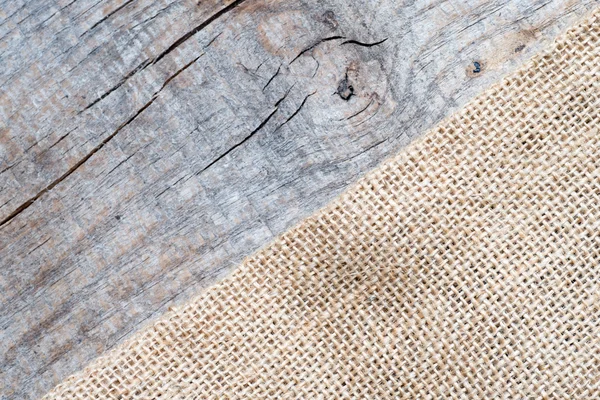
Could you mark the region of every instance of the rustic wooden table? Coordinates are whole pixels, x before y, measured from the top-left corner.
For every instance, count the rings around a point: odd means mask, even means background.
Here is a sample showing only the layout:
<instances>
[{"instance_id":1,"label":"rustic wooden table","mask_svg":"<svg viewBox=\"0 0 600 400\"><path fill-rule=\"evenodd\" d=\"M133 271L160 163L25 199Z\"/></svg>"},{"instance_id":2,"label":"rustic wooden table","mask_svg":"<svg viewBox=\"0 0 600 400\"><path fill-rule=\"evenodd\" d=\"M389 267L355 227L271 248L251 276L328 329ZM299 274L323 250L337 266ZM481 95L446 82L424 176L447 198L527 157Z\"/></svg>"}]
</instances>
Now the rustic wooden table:
<instances>
[{"instance_id":1,"label":"rustic wooden table","mask_svg":"<svg viewBox=\"0 0 600 400\"><path fill-rule=\"evenodd\" d=\"M547 45L559 33L591 10L597 1L535 0L346 1L336 0L290 2L261 0L0 0L0 367L0 399L40 397L55 384L154 319L172 305L184 301L233 269L241 259L332 199L352 182Z\"/></svg>"}]
</instances>

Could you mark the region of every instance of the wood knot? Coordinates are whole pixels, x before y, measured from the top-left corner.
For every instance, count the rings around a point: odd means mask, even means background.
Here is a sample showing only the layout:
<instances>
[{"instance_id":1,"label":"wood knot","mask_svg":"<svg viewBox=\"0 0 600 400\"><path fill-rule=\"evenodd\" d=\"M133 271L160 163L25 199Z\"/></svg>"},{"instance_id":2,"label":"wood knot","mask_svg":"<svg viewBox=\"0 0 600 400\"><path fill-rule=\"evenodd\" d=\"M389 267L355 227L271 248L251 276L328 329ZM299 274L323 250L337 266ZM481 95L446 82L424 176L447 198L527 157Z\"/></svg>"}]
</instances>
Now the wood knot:
<instances>
[{"instance_id":1,"label":"wood knot","mask_svg":"<svg viewBox=\"0 0 600 400\"><path fill-rule=\"evenodd\" d=\"M351 98L350 97L354 95L354 88L349 82L348 78L348 74L346 72L344 79L341 80L339 84L336 92L343 100L347 101Z\"/></svg>"},{"instance_id":2,"label":"wood knot","mask_svg":"<svg viewBox=\"0 0 600 400\"><path fill-rule=\"evenodd\" d=\"M474 61L468 66L466 71L468 76L472 77L476 77L481 75L484 71L485 67L485 63L481 61Z\"/></svg>"}]
</instances>

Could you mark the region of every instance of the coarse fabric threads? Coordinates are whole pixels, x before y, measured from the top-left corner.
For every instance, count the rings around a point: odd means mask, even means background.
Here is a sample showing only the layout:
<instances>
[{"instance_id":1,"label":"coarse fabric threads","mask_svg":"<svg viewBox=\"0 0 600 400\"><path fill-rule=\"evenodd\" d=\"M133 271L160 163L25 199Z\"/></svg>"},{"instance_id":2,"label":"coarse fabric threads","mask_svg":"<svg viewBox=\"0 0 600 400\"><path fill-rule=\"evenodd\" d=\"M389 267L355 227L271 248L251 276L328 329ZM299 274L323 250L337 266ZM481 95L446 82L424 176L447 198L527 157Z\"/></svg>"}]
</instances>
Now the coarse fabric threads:
<instances>
[{"instance_id":1,"label":"coarse fabric threads","mask_svg":"<svg viewBox=\"0 0 600 400\"><path fill-rule=\"evenodd\" d=\"M503 398L587 399L600 397L600 15L599 11L566 33L547 52L533 59L523 69L495 86L357 183L337 200L244 261L234 273L183 307L177 308L51 391L45 399L345 399L424 398L481 399Z\"/></svg>"}]
</instances>

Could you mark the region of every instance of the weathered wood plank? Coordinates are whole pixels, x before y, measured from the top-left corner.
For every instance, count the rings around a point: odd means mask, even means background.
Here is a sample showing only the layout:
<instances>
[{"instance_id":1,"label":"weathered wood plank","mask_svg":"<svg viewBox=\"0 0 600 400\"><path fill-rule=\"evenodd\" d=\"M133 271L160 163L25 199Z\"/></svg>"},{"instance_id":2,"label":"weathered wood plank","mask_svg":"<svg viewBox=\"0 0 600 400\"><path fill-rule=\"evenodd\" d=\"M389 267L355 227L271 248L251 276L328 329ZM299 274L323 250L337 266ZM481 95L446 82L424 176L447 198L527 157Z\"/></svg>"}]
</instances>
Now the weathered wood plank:
<instances>
[{"instance_id":1,"label":"weathered wood plank","mask_svg":"<svg viewBox=\"0 0 600 400\"><path fill-rule=\"evenodd\" d=\"M184 300L232 269L239 260L333 198L351 182L524 61L597 3L591 0L496 1L393 1L353 2L332 0L291 3L262 0L231 1L59 0L8 1L0 2L0 366L1 398L35 398L99 354L118 343L173 304Z\"/></svg>"}]
</instances>

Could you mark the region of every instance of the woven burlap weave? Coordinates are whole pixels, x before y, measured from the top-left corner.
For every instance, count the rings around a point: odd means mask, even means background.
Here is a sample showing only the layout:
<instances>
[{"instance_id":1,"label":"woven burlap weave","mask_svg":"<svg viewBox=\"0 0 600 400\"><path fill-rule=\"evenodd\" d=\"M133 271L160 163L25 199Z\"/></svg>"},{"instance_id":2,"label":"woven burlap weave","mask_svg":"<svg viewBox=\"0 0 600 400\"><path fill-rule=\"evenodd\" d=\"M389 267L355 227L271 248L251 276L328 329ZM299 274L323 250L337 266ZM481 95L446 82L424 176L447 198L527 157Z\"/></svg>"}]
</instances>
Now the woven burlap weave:
<instances>
[{"instance_id":1,"label":"woven burlap weave","mask_svg":"<svg viewBox=\"0 0 600 400\"><path fill-rule=\"evenodd\" d=\"M218 399L460 398L464 399L523 398L600 399L600 11L569 31L548 52L535 58L519 72L501 82L366 177L327 208L308 219L248 259L233 274L185 306L174 311L54 389L46 398L124 399L185 398Z\"/></svg>"}]
</instances>

